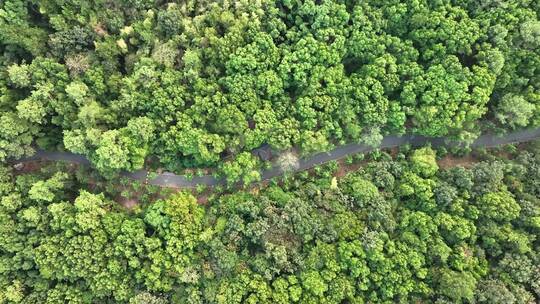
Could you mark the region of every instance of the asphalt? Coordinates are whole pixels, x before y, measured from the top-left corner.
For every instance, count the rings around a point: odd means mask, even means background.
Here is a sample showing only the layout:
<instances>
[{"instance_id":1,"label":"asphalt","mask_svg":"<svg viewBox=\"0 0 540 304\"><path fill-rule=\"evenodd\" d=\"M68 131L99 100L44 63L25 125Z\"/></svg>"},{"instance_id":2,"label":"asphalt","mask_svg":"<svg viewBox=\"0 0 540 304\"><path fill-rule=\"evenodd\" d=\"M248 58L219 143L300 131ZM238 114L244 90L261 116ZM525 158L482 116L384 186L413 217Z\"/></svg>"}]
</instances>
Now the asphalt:
<instances>
[{"instance_id":1,"label":"asphalt","mask_svg":"<svg viewBox=\"0 0 540 304\"><path fill-rule=\"evenodd\" d=\"M442 146L451 146L457 144L442 138L431 138L420 136L411 135L397 136L392 135L384 137L379 147L374 148L364 144L351 144L339 146L328 152L316 154L304 159L300 159L298 168L294 171L302 171L327 162L340 159L350 155L369 152L376 149L391 148L407 144L414 146L423 146L430 142L433 147ZM185 188L192 188L198 185L215 186L225 184L224 179L213 177L215 176L195 176L191 179L169 172L162 173L151 179L148 179L148 171L144 170L139 170L132 172L122 172L121 175L150 184L164 187ZM479 137L472 143L472 147L492 147L505 144L523 142L529 141L535 139L540 138L540 128L516 131L500 136L487 134ZM35 160L39 160L62 161L90 165L89 161L85 156L66 152L54 152L39 150L33 156L26 158L20 159L16 162L23 162ZM284 174L277 165L261 173L261 180L267 180Z\"/></svg>"}]
</instances>

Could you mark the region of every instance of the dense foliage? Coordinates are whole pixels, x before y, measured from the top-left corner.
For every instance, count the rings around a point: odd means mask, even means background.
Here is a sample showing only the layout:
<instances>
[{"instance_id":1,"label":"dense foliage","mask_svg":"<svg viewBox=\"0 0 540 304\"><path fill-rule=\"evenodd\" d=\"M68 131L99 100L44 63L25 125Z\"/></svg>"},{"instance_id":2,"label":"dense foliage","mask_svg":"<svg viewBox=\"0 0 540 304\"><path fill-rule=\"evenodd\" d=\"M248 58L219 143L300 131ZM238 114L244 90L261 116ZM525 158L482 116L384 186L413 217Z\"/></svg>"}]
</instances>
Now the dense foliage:
<instances>
[{"instance_id":1,"label":"dense foliage","mask_svg":"<svg viewBox=\"0 0 540 304\"><path fill-rule=\"evenodd\" d=\"M301 157L349 142L361 142L377 147L384 135L410 133L468 143L485 130L501 132L540 125L540 0L183 0L1 0L0 5L0 303L128 303L132 304L199 303L336 303L478 303L531 304L540 302L540 149L537 144L521 151L478 155L461 166L440 162L432 148L373 153L370 161L352 164L354 157L294 175ZM187 176L210 174L225 176L227 184L210 189L201 184L194 191L169 191L119 179L119 171L132 171L145 167L185 172ZM6 165L8 161L31 155L36 148L69 151L87 156L93 168L37 162ZM260 168L273 166L286 176L262 185L252 185L263 178Z\"/></svg>"},{"instance_id":2,"label":"dense foliage","mask_svg":"<svg viewBox=\"0 0 540 304\"><path fill-rule=\"evenodd\" d=\"M362 141L375 145L384 134L409 131L430 136L451 136L465 141L474 138L479 131L478 121L488 120L508 129L540 124L540 3L533 0L464 0L378 0L356 1L334 0L253 0L226 1L189 0L168 3L160 0L85 0L71 1L49 0L4 0L0 8L0 160L31 154L33 141L44 148L62 148L87 155L94 165L105 174L141 168L149 155L156 156L159 163L169 169L196 166L217 166L224 155L237 155L266 143L278 151L298 146L304 154L325 150L337 143Z\"/></svg>"},{"instance_id":3,"label":"dense foliage","mask_svg":"<svg viewBox=\"0 0 540 304\"><path fill-rule=\"evenodd\" d=\"M537 303L540 297L540 149L515 153L510 160L490 156L468 169L460 166L440 169L434 151L427 147L405 154L399 153L395 159L380 153L377 161L366 162L358 169L341 178L333 177L332 164L264 188L215 196L208 207L198 205L194 196L181 192L129 212L124 211L107 195L79 183L81 175L46 167L39 173L15 174L6 168L2 169L0 188L0 303L366 303Z\"/></svg>"}]
</instances>

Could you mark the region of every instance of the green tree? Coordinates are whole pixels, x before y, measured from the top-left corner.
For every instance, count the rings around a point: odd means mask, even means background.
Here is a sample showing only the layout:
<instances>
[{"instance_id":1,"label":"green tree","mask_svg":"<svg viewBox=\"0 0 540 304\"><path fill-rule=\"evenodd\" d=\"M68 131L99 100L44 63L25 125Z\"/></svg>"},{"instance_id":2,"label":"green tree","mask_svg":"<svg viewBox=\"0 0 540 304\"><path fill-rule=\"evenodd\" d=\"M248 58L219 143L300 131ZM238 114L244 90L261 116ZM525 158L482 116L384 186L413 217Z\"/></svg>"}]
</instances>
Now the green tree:
<instances>
[{"instance_id":1,"label":"green tree","mask_svg":"<svg viewBox=\"0 0 540 304\"><path fill-rule=\"evenodd\" d=\"M510 221L518 217L521 209L519 205L515 200L513 196L507 191L501 191L499 192L491 192L484 195L479 199L478 203L478 207L481 211L482 216L496 220L503 221Z\"/></svg>"},{"instance_id":2,"label":"green tree","mask_svg":"<svg viewBox=\"0 0 540 304\"><path fill-rule=\"evenodd\" d=\"M228 185L232 185L236 183L241 181L244 186L246 186L253 182L259 181L261 177L259 170L259 160L249 152L243 152L236 157L233 161L223 163L221 167L221 171L226 179Z\"/></svg>"},{"instance_id":3,"label":"green tree","mask_svg":"<svg viewBox=\"0 0 540 304\"><path fill-rule=\"evenodd\" d=\"M14 64L14 65L9 66L7 70L10 81L16 86L22 88L27 87L30 85L30 81L29 66L25 64L18 65Z\"/></svg>"},{"instance_id":4,"label":"green tree","mask_svg":"<svg viewBox=\"0 0 540 304\"><path fill-rule=\"evenodd\" d=\"M454 301L461 301L465 300L472 301L474 298L474 292L476 288L476 280L472 274L465 272L458 272L450 270L443 270L440 277L439 282L439 288L438 292Z\"/></svg>"},{"instance_id":5,"label":"green tree","mask_svg":"<svg viewBox=\"0 0 540 304\"><path fill-rule=\"evenodd\" d=\"M530 103L520 96L518 95L508 94L503 96L498 106L496 116L499 121L503 124L508 124L513 128L526 126L530 123L530 119L533 115L536 109L535 105Z\"/></svg>"},{"instance_id":6,"label":"green tree","mask_svg":"<svg viewBox=\"0 0 540 304\"><path fill-rule=\"evenodd\" d=\"M411 165L414 172L422 176L426 177L430 177L434 175L438 171L438 167L435 156L435 151L428 147L425 148L417 149L412 154L410 158Z\"/></svg>"}]
</instances>

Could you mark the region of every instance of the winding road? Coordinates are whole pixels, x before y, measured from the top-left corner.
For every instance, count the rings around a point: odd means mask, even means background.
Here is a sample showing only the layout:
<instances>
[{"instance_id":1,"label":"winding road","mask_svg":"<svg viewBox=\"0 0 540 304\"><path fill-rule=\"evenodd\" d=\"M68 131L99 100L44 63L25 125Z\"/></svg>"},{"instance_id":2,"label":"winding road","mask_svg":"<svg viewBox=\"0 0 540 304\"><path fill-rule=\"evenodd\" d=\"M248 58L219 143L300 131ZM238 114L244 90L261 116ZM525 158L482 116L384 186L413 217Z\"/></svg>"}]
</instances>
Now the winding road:
<instances>
[{"instance_id":1,"label":"winding road","mask_svg":"<svg viewBox=\"0 0 540 304\"><path fill-rule=\"evenodd\" d=\"M156 178L148 179L148 171L144 170L139 170L132 172L122 172L122 175L127 177L154 185L165 187L186 188L192 188L202 184L208 186L213 186L225 184L225 180L211 176L196 176L191 179L169 172L158 174ZM302 171L313 167L317 165L358 153L365 153L374 150L375 148L362 144L349 144L347 145L339 146L328 152L316 154L305 159L300 159L297 171ZM516 131L503 136L491 135L482 135L473 142L472 147L492 147L504 144L524 142L540 138L540 128ZM449 145L444 138L430 138L422 136L408 135L402 136L388 136L384 138L378 148L391 148L407 144L414 146L420 146L430 143L433 147ZM31 157L20 159L17 162L23 162L37 160L61 161L90 165L90 161L83 156L67 152L51 152L40 150ZM268 180L272 178L284 174L277 165L270 169L263 171L261 177L262 180Z\"/></svg>"}]
</instances>

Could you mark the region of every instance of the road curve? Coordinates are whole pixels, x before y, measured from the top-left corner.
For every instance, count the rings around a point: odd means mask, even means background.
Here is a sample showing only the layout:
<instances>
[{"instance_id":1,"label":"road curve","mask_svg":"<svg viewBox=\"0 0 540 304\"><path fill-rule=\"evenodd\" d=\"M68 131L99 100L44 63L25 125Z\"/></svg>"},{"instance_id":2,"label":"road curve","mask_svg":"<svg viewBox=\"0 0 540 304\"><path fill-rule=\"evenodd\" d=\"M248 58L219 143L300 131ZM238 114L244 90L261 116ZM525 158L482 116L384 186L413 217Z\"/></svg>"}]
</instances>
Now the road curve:
<instances>
[{"instance_id":1,"label":"road curve","mask_svg":"<svg viewBox=\"0 0 540 304\"><path fill-rule=\"evenodd\" d=\"M138 170L133 172L122 172L121 175L150 184L164 187L187 188L192 188L198 185L214 186L225 184L225 180L211 176L196 176L191 179L170 172L166 172L159 174L154 178L148 180L148 171L144 170ZM364 144L349 144L347 145L339 146L330 151L317 154L305 159L300 159L297 171L302 171L323 163L343 158L349 155L360 153L365 153L377 149ZM524 142L540 138L540 128L512 132L503 136L491 135L482 135L475 140L472 145L474 147L492 147L504 144ZM452 146L452 142L448 142L443 138L430 138L422 136L409 135L399 136L392 135L384 137L378 149L395 147L407 144L414 146L420 146L430 143L434 147L446 145ZM88 165L91 163L84 156L67 152L51 152L39 150L31 157L20 159L19 162L23 162L35 160L42 160L63 161ZM262 172L261 179L266 180L282 175L283 173L276 165L270 169Z\"/></svg>"}]
</instances>

